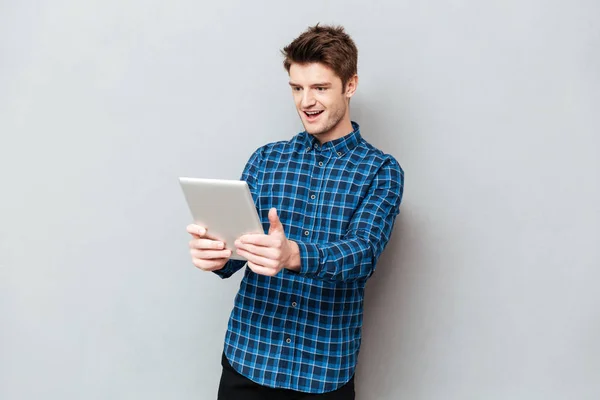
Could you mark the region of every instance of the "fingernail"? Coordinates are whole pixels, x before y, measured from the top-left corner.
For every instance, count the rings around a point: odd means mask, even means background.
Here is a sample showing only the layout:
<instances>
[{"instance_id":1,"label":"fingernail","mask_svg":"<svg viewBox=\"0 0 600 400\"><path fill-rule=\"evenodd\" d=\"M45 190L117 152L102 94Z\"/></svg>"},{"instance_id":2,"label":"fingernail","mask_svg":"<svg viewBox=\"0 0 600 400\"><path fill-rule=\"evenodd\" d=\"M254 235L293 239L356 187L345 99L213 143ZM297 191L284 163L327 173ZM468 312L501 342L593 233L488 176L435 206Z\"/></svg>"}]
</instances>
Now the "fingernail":
<instances>
[{"instance_id":1,"label":"fingernail","mask_svg":"<svg viewBox=\"0 0 600 400\"><path fill-rule=\"evenodd\" d=\"M218 248L221 249L225 248L224 247L224 243L220 242L218 244Z\"/></svg>"},{"instance_id":2,"label":"fingernail","mask_svg":"<svg viewBox=\"0 0 600 400\"><path fill-rule=\"evenodd\" d=\"M200 235L204 235L205 233L205 229L203 228L199 228L198 231Z\"/></svg>"}]
</instances>

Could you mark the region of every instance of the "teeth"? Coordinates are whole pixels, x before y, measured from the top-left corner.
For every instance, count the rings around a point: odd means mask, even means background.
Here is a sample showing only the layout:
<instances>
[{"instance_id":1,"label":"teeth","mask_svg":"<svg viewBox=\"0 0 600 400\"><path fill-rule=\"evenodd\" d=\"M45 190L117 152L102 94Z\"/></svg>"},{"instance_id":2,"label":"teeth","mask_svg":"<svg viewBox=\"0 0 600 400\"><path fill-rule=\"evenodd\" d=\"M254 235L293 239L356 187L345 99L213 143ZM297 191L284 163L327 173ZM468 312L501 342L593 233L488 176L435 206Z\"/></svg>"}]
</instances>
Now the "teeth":
<instances>
[{"instance_id":1,"label":"teeth","mask_svg":"<svg viewBox=\"0 0 600 400\"><path fill-rule=\"evenodd\" d=\"M315 111L311 112L307 111L306 113L309 115L315 115L321 112L322 111Z\"/></svg>"}]
</instances>

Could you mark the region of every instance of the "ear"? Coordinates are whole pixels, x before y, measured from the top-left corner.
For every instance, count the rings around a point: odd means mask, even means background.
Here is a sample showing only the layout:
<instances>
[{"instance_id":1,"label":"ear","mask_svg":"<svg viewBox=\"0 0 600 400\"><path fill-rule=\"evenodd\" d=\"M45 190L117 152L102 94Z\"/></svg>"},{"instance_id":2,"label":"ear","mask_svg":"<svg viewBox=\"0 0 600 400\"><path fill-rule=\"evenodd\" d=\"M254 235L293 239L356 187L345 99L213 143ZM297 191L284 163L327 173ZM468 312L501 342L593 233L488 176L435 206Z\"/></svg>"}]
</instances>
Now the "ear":
<instances>
[{"instance_id":1,"label":"ear","mask_svg":"<svg viewBox=\"0 0 600 400\"><path fill-rule=\"evenodd\" d=\"M355 75L350 78L347 82L346 85L345 96L349 99L353 96L356 91L358 84L358 75L355 74Z\"/></svg>"}]
</instances>

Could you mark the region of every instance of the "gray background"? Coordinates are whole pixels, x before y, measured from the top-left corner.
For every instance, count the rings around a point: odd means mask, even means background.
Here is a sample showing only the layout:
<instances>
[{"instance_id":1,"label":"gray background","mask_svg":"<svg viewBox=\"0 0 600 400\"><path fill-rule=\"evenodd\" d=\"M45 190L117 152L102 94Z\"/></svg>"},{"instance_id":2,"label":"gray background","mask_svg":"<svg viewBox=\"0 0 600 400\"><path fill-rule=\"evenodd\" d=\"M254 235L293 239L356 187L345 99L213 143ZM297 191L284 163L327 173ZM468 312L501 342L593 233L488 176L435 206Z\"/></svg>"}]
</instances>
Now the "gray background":
<instances>
[{"instance_id":1,"label":"gray background","mask_svg":"<svg viewBox=\"0 0 600 400\"><path fill-rule=\"evenodd\" d=\"M368 140L398 158L406 172L406 193L393 237L367 290L364 338L357 376L358 399L600 399L600 207L599 159L600 141L600 4L595 0L547 1L300 1L74 1L30 2L0 1L0 399L214 399L220 373L219 359L226 323L241 274L225 282L190 265L185 227L191 219L176 179L180 175L237 179L251 151L269 141L289 138L301 129L278 50L315 22L344 24L359 46L359 89L352 103L352 114Z\"/></svg>"}]
</instances>

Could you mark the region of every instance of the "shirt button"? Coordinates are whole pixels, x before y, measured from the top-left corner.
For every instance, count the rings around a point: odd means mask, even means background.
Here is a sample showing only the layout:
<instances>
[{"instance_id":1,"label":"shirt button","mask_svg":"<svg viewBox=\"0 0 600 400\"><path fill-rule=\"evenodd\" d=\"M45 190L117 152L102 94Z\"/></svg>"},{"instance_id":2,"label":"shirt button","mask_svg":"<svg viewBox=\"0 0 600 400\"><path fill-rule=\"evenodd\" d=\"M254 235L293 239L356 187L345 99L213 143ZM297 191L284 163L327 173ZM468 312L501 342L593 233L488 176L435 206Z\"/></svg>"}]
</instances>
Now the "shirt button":
<instances>
[{"instance_id":1,"label":"shirt button","mask_svg":"<svg viewBox=\"0 0 600 400\"><path fill-rule=\"evenodd\" d=\"M291 338L287 338L286 341L286 343L289 343L287 344L291 343Z\"/></svg>"},{"instance_id":2,"label":"shirt button","mask_svg":"<svg viewBox=\"0 0 600 400\"><path fill-rule=\"evenodd\" d=\"M292 306L295 307L297 307L297 303L296 302L292 302Z\"/></svg>"},{"instance_id":3,"label":"shirt button","mask_svg":"<svg viewBox=\"0 0 600 400\"><path fill-rule=\"evenodd\" d=\"M323 162L321 160L318 164L319 166L323 166Z\"/></svg>"},{"instance_id":4,"label":"shirt button","mask_svg":"<svg viewBox=\"0 0 600 400\"><path fill-rule=\"evenodd\" d=\"M339 156L342 156L342 152L337 152L338 157Z\"/></svg>"},{"instance_id":5,"label":"shirt button","mask_svg":"<svg viewBox=\"0 0 600 400\"><path fill-rule=\"evenodd\" d=\"M306 236L310 235L309 234L309 231L305 231L304 234Z\"/></svg>"},{"instance_id":6,"label":"shirt button","mask_svg":"<svg viewBox=\"0 0 600 400\"><path fill-rule=\"evenodd\" d=\"M314 194L309 197L314 200L315 198L316 200L316 194L315 196Z\"/></svg>"},{"instance_id":7,"label":"shirt button","mask_svg":"<svg viewBox=\"0 0 600 400\"><path fill-rule=\"evenodd\" d=\"M306 148L306 152L308 152L312 149L309 147L308 147Z\"/></svg>"},{"instance_id":8,"label":"shirt button","mask_svg":"<svg viewBox=\"0 0 600 400\"><path fill-rule=\"evenodd\" d=\"M318 147L318 145L316 144L314 144L314 148L317 149Z\"/></svg>"}]
</instances>

